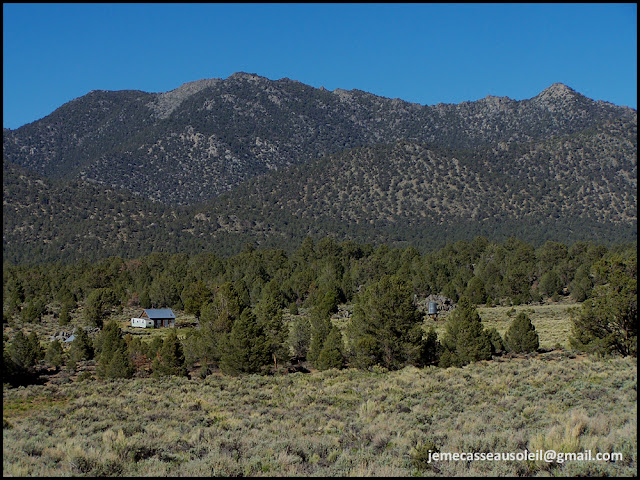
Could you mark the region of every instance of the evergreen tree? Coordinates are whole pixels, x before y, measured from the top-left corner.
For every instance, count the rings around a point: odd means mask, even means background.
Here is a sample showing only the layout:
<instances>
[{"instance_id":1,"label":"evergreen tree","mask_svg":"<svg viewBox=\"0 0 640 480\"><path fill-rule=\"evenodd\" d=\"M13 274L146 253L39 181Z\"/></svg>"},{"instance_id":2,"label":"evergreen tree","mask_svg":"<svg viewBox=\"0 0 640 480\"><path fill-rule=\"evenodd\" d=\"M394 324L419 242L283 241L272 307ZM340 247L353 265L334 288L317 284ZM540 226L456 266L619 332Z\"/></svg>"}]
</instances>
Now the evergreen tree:
<instances>
[{"instance_id":1,"label":"evergreen tree","mask_svg":"<svg viewBox=\"0 0 640 480\"><path fill-rule=\"evenodd\" d=\"M148 343L147 350L147 354L150 359L155 359L157 356L163 344L163 340L161 336L156 336Z\"/></svg>"},{"instance_id":2,"label":"evergreen tree","mask_svg":"<svg viewBox=\"0 0 640 480\"><path fill-rule=\"evenodd\" d=\"M329 313L318 307L314 307L311 312L311 317L309 321L310 325L310 341L307 353L307 359L311 364L315 365L319 355L323 348L326 339L331 328Z\"/></svg>"},{"instance_id":3,"label":"evergreen tree","mask_svg":"<svg viewBox=\"0 0 640 480\"><path fill-rule=\"evenodd\" d=\"M33 332L28 336L24 335L23 330L18 330L14 336L8 347L8 353L11 360L17 368L19 372L33 372L34 368L42 357L42 351L36 334Z\"/></svg>"},{"instance_id":4,"label":"evergreen tree","mask_svg":"<svg viewBox=\"0 0 640 480\"><path fill-rule=\"evenodd\" d=\"M270 363L269 351L266 347L266 340L262 331L258 324L255 316L250 309L245 309L240 316L234 323L230 333L223 336L221 340L221 350L220 367L223 372L228 374L235 375L246 373L257 373Z\"/></svg>"},{"instance_id":5,"label":"evergreen tree","mask_svg":"<svg viewBox=\"0 0 640 480\"><path fill-rule=\"evenodd\" d=\"M84 319L87 325L94 326L102 328L104 320L111 311L112 307L116 304L116 297L114 291L110 288L97 288L92 290L85 303L84 315Z\"/></svg>"},{"instance_id":6,"label":"evergreen tree","mask_svg":"<svg viewBox=\"0 0 640 480\"><path fill-rule=\"evenodd\" d=\"M69 304L64 303L62 307L60 313L58 321L59 326L65 326L69 324L70 320L70 313L69 315L70 309Z\"/></svg>"},{"instance_id":7,"label":"evergreen tree","mask_svg":"<svg viewBox=\"0 0 640 480\"><path fill-rule=\"evenodd\" d=\"M40 343L40 341L36 332L32 331L27 338L28 343L31 356L33 360L33 364L36 365L44 358L45 353Z\"/></svg>"},{"instance_id":8,"label":"evergreen tree","mask_svg":"<svg viewBox=\"0 0 640 480\"><path fill-rule=\"evenodd\" d=\"M322 348L315 363L316 368L319 370L326 370L332 368L341 369L344 363L342 334L340 332L338 328L332 325Z\"/></svg>"},{"instance_id":9,"label":"evergreen tree","mask_svg":"<svg viewBox=\"0 0 640 480\"><path fill-rule=\"evenodd\" d=\"M442 348L440 342L438 341L437 334L433 326L431 326L423 340L420 355L420 365L424 366L429 365L434 365L438 363Z\"/></svg>"},{"instance_id":10,"label":"evergreen tree","mask_svg":"<svg viewBox=\"0 0 640 480\"><path fill-rule=\"evenodd\" d=\"M378 364L390 369L401 368L407 364L419 365L424 354L424 345L422 325L422 316L413 302L413 297L408 285L397 276L383 276L380 280L370 285L365 291L357 297L351 322L347 329L347 335L355 366L362 368Z\"/></svg>"},{"instance_id":11,"label":"evergreen tree","mask_svg":"<svg viewBox=\"0 0 640 480\"><path fill-rule=\"evenodd\" d=\"M154 376L165 376L169 375L182 376L186 376L187 372L184 364L185 360L182 346L177 336L176 330L173 328L165 338L156 358L154 359L152 368Z\"/></svg>"},{"instance_id":12,"label":"evergreen tree","mask_svg":"<svg viewBox=\"0 0 640 480\"><path fill-rule=\"evenodd\" d=\"M513 321L505 334L504 343L507 351L517 353L526 353L536 351L539 346L539 340L538 335L528 315L524 312L520 312Z\"/></svg>"},{"instance_id":13,"label":"evergreen tree","mask_svg":"<svg viewBox=\"0 0 640 480\"><path fill-rule=\"evenodd\" d=\"M115 320L111 320L106 324L99 337L97 344L99 353L98 360L96 367L96 373L101 379L110 378L130 378L134 372L134 367L129 357L126 343L123 338L122 333L120 328Z\"/></svg>"},{"instance_id":14,"label":"evergreen tree","mask_svg":"<svg viewBox=\"0 0 640 480\"><path fill-rule=\"evenodd\" d=\"M591 294L593 286L592 280L589 274L590 265L583 264L577 268L573 279L569 285L569 290L571 295L576 302L584 302Z\"/></svg>"},{"instance_id":15,"label":"evergreen tree","mask_svg":"<svg viewBox=\"0 0 640 480\"><path fill-rule=\"evenodd\" d=\"M202 281L198 281L191 283L184 288L181 295L181 299L186 313L193 314L196 318L200 318L202 306L210 300L211 296L211 292Z\"/></svg>"},{"instance_id":16,"label":"evergreen tree","mask_svg":"<svg viewBox=\"0 0 640 480\"><path fill-rule=\"evenodd\" d=\"M85 329L79 326L74 333L75 337L71 344L69 352L69 360L67 364L67 369L74 371L79 361L89 360L93 359L95 354L93 344Z\"/></svg>"},{"instance_id":17,"label":"evergreen tree","mask_svg":"<svg viewBox=\"0 0 640 480\"><path fill-rule=\"evenodd\" d=\"M311 337L311 325L309 319L306 317L302 317L293 320L290 333L288 340L289 345L294 357L300 360L305 360L307 358L308 351L310 347Z\"/></svg>"},{"instance_id":18,"label":"evergreen tree","mask_svg":"<svg viewBox=\"0 0 640 480\"><path fill-rule=\"evenodd\" d=\"M468 298L472 302L475 304L483 304L487 301L487 296L483 281L479 277L475 276L470 279L464 292L464 296Z\"/></svg>"},{"instance_id":19,"label":"evergreen tree","mask_svg":"<svg viewBox=\"0 0 640 480\"><path fill-rule=\"evenodd\" d=\"M203 307L201 324L211 324L216 332L230 332L233 324L240 316L245 309L250 306L244 301L239 291L232 282L226 282L218 288L212 302Z\"/></svg>"},{"instance_id":20,"label":"evergreen tree","mask_svg":"<svg viewBox=\"0 0 640 480\"><path fill-rule=\"evenodd\" d=\"M505 349L505 345L504 341L502 337L495 327L493 327L486 330L489 337L491 343L492 353L502 353Z\"/></svg>"},{"instance_id":21,"label":"evergreen tree","mask_svg":"<svg viewBox=\"0 0 640 480\"><path fill-rule=\"evenodd\" d=\"M9 337L5 334L3 334L3 382L15 383L23 377L25 372L13 359L12 352L12 342L9 342Z\"/></svg>"},{"instance_id":22,"label":"evergreen tree","mask_svg":"<svg viewBox=\"0 0 640 480\"><path fill-rule=\"evenodd\" d=\"M289 360L289 350L287 342L289 332L287 327L284 323L281 303L276 296L266 291L264 291L261 300L256 307L256 314L257 320L264 333L266 341L266 347L274 363L274 367L277 369L278 361L281 364Z\"/></svg>"},{"instance_id":23,"label":"evergreen tree","mask_svg":"<svg viewBox=\"0 0 640 480\"><path fill-rule=\"evenodd\" d=\"M40 320L46 309L43 301L38 299L33 301L28 302L22 312L22 318L24 322L31 323Z\"/></svg>"},{"instance_id":24,"label":"evergreen tree","mask_svg":"<svg viewBox=\"0 0 640 480\"><path fill-rule=\"evenodd\" d=\"M442 344L443 348L439 361L439 365L444 367L453 366L459 367L475 361L491 359L491 342L489 336L482 326L481 320L474 305L467 299L463 297L459 302L456 308L448 317Z\"/></svg>"},{"instance_id":25,"label":"evergreen tree","mask_svg":"<svg viewBox=\"0 0 640 480\"><path fill-rule=\"evenodd\" d=\"M591 297L584 302L580 310L572 314L573 327L570 342L572 348L601 355L615 354L637 356L637 250L631 251L613 254L596 263L593 268L594 278L598 284L593 288Z\"/></svg>"},{"instance_id":26,"label":"evergreen tree","mask_svg":"<svg viewBox=\"0 0 640 480\"><path fill-rule=\"evenodd\" d=\"M554 298L555 300L562 293L563 289L562 280L558 274L555 270L551 270L544 273L540 279L538 289L541 295Z\"/></svg>"},{"instance_id":27,"label":"evergreen tree","mask_svg":"<svg viewBox=\"0 0 640 480\"><path fill-rule=\"evenodd\" d=\"M58 339L54 339L49 345L46 352L45 359L46 364L53 367L57 369L61 367L64 363L63 359L63 355L64 355L62 346Z\"/></svg>"}]
</instances>

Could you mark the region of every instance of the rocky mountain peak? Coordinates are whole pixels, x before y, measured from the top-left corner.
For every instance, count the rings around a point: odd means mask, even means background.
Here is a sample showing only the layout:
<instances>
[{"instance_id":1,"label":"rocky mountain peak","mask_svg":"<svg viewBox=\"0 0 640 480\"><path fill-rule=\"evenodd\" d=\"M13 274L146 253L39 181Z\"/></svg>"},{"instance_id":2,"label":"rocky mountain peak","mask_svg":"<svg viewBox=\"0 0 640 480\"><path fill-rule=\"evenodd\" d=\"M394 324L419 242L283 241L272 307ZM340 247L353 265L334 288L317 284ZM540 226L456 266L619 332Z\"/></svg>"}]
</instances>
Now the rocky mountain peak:
<instances>
[{"instance_id":1,"label":"rocky mountain peak","mask_svg":"<svg viewBox=\"0 0 640 480\"><path fill-rule=\"evenodd\" d=\"M157 96L155 100L147 105L156 113L159 118L167 118L184 100L206 88L214 86L223 80L214 78L212 79L203 79L186 83L175 89L167 92L161 93Z\"/></svg>"},{"instance_id":2,"label":"rocky mountain peak","mask_svg":"<svg viewBox=\"0 0 640 480\"><path fill-rule=\"evenodd\" d=\"M544 100L564 100L575 97L580 96L580 94L571 88L566 85L562 83L555 83L545 89L539 94L533 98Z\"/></svg>"},{"instance_id":3,"label":"rocky mountain peak","mask_svg":"<svg viewBox=\"0 0 640 480\"><path fill-rule=\"evenodd\" d=\"M257 82L263 80L269 80L264 77L262 77L254 73L236 72L229 76L226 80L240 80L244 81Z\"/></svg>"}]
</instances>

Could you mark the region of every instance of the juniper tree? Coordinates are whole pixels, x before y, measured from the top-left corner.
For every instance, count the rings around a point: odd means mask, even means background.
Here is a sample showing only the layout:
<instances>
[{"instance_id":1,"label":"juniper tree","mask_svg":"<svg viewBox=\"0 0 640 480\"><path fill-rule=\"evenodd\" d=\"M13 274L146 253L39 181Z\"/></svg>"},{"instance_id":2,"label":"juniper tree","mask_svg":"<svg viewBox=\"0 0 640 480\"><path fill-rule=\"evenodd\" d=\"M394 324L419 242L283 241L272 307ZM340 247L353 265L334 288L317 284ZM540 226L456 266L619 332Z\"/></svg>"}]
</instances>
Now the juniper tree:
<instances>
[{"instance_id":1,"label":"juniper tree","mask_svg":"<svg viewBox=\"0 0 640 480\"><path fill-rule=\"evenodd\" d=\"M156 357L153 362L152 368L154 376L165 376L169 375L182 376L186 376L187 372L184 364L185 360L182 346L177 336L176 330L173 328L165 338L161 347Z\"/></svg>"},{"instance_id":2,"label":"juniper tree","mask_svg":"<svg viewBox=\"0 0 640 480\"><path fill-rule=\"evenodd\" d=\"M220 367L223 372L228 374L235 375L246 373L257 373L270 363L269 351L266 347L266 340L261 328L257 322L256 316L252 313L250 309L245 309L240 316L234 323L230 333L222 336L221 343L221 348Z\"/></svg>"},{"instance_id":3,"label":"juniper tree","mask_svg":"<svg viewBox=\"0 0 640 480\"><path fill-rule=\"evenodd\" d=\"M491 342L489 336L482 326L480 317L475 307L467 298L462 297L455 310L450 314L446 325L442 343L443 350L439 360L439 365L444 367L453 366L459 367L480 360L487 360L491 358Z\"/></svg>"},{"instance_id":4,"label":"juniper tree","mask_svg":"<svg viewBox=\"0 0 640 480\"><path fill-rule=\"evenodd\" d=\"M390 369L401 368L408 364L419 365L424 355L424 345L422 325L422 316L413 302L413 297L408 285L397 276L383 276L379 281L372 284L356 298L352 319L347 328L347 336L354 366L365 368L378 364Z\"/></svg>"},{"instance_id":5,"label":"juniper tree","mask_svg":"<svg viewBox=\"0 0 640 480\"><path fill-rule=\"evenodd\" d=\"M507 351L515 353L526 353L536 351L539 346L539 340L538 335L528 315L524 312L520 312L512 322L505 334L504 340L504 344Z\"/></svg>"},{"instance_id":6,"label":"juniper tree","mask_svg":"<svg viewBox=\"0 0 640 480\"><path fill-rule=\"evenodd\" d=\"M332 368L339 369L343 367L344 362L342 334L336 326L332 325L325 341L323 347L318 356L314 366L320 370L326 370Z\"/></svg>"},{"instance_id":7,"label":"juniper tree","mask_svg":"<svg viewBox=\"0 0 640 480\"><path fill-rule=\"evenodd\" d=\"M96 374L101 378L130 378L134 372L134 368L129 356L127 346L122 336L122 331L115 320L111 320L105 326L98 338L97 345L99 352L98 361L96 367Z\"/></svg>"},{"instance_id":8,"label":"juniper tree","mask_svg":"<svg viewBox=\"0 0 640 480\"><path fill-rule=\"evenodd\" d=\"M46 352L45 359L45 363L57 369L62 366L64 362L63 357L64 354L62 346L59 340L55 339L51 342L50 342Z\"/></svg>"}]
</instances>

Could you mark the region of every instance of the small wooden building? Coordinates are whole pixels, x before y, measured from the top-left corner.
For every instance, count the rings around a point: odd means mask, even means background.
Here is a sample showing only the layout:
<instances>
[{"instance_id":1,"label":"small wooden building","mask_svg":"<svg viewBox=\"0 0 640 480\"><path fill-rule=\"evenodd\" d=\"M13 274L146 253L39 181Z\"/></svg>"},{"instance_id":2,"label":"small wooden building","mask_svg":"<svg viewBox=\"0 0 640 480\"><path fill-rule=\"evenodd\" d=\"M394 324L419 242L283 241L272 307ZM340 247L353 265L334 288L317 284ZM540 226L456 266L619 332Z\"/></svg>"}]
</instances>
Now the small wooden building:
<instances>
[{"instance_id":1,"label":"small wooden building","mask_svg":"<svg viewBox=\"0 0 640 480\"><path fill-rule=\"evenodd\" d=\"M175 315L171 309L145 309L140 317L130 319L132 327L149 328L175 327Z\"/></svg>"}]
</instances>

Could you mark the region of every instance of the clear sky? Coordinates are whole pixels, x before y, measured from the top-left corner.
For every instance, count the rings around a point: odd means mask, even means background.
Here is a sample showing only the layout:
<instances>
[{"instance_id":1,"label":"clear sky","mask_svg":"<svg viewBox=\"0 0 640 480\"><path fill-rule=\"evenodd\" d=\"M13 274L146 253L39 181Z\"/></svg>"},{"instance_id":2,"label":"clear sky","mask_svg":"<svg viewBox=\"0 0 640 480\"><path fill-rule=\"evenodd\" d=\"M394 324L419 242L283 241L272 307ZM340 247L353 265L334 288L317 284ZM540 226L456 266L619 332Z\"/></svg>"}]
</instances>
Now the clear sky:
<instances>
[{"instance_id":1,"label":"clear sky","mask_svg":"<svg viewBox=\"0 0 640 480\"><path fill-rule=\"evenodd\" d=\"M3 127L15 128L44 117L62 105L95 89L161 92L172 90L187 82L207 78L225 78L238 71L253 73L275 80L285 77L316 87L363 90L381 96L428 105L478 100L489 95L506 96L516 100L531 98L555 82L561 82L588 97L637 108L637 7L636 3L599 4L223 4L4 4L3 9Z\"/></svg>"}]
</instances>

